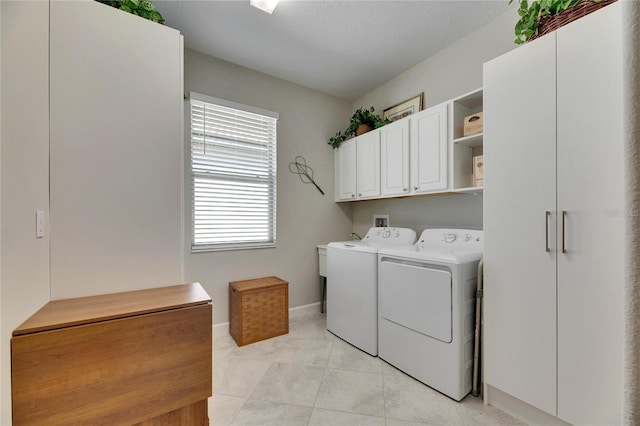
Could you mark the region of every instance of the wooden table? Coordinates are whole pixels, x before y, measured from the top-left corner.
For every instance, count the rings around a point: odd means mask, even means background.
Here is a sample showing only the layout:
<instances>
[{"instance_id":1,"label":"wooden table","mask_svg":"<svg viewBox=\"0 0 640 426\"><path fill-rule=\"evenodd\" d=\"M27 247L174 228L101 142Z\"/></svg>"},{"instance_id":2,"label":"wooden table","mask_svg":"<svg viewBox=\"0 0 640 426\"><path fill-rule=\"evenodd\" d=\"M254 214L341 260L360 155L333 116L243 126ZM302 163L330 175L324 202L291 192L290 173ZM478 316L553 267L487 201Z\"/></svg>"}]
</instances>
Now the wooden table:
<instances>
[{"instance_id":1,"label":"wooden table","mask_svg":"<svg viewBox=\"0 0 640 426\"><path fill-rule=\"evenodd\" d=\"M212 300L198 283L50 302L14 330L11 342L13 425L84 425L88 424L123 425L208 425L207 399L212 393Z\"/></svg>"}]
</instances>

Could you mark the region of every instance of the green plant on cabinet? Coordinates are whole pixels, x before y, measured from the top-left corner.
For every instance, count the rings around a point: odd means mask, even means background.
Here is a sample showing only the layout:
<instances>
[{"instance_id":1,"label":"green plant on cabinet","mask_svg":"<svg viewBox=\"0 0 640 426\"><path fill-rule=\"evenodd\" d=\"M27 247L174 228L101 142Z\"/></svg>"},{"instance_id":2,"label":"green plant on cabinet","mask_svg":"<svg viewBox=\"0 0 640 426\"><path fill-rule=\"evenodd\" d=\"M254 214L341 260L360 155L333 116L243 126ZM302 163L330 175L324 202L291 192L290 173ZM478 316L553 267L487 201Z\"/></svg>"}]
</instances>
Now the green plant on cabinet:
<instances>
[{"instance_id":1,"label":"green plant on cabinet","mask_svg":"<svg viewBox=\"0 0 640 426\"><path fill-rule=\"evenodd\" d=\"M519 7L518 12L520 19L515 26L516 44L525 44L534 35L538 33L539 18L549 15L553 16L565 10L578 4L581 0L534 0L529 3L528 0L519 0ZM597 4L600 0L590 0ZM514 0L509 0L510 5Z\"/></svg>"},{"instance_id":2,"label":"green plant on cabinet","mask_svg":"<svg viewBox=\"0 0 640 426\"><path fill-rule=\"evenodd\" d=\"M150 0L95 0L101 3L108 5L121 10L141 17L150 21L162 24L164 23L164 19L160 13L156 9L155 5Z\"/></svg>"},{"instance_id":3,"label":"green plant on cabinet","mask_svg":"<svg viewBox=\"0 0 640 426\"><path fill-rule=\"evenodd\" d=\"M356 110L350 119L349 125L344 132L338 131L335 136L330 138L328 144L332 146L335 149L339 147L341 143L351 136L356 135L357 128L361 125L366 125L373 129L381 127L392 122L390 119L383 119L377 114L375 114L375 109L373 106L368 109L361 107Z\"/></svg>"}]
</instances>

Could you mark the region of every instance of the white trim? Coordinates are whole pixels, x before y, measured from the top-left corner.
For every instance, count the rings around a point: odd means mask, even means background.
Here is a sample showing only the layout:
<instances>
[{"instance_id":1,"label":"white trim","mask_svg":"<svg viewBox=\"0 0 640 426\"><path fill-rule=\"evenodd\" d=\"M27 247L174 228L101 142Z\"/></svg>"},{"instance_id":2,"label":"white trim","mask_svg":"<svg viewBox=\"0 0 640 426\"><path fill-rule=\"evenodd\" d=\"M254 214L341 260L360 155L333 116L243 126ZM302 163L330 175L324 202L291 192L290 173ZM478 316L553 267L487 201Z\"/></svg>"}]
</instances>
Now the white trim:
<instances>
[{"instance_id":1,"label":"white trim","mask_svg":"<svg viewBox=\"0 0 640 426\"><path fill-rule=\"evenodd\" d=\"M569 426L569 424L560 419L522 401L490 385L486 385L485 390L485 405L491 405L504 412L532 426Z\"/></svg>"},{"instance_id":2,"label":"white trim","mask_svg":"<svg viewBox=\"0 0 640 426\"><path fill-rule=\"evenodd\" d=\"M297 318L313 313L320 313L320 302L316 302L314 303L300 306L289 309L289 318Z\"/></svg>"},{"instance_id":3,"label":"white trim","mask_svg":"<svg viewBox=\"0 0 640 426\"><path fill-rule=\"evenodd\" d=\"M300 306L291 308L289 308L289 319L295 318L299 318L309 314L316 313L320 313L320 302L316 302L314 303ZM229 322L225 322L219 323L213 325L214 329L225 327L228 329L229 325Z\"/></svg>"},{"instance_id":4,"label":"white trim","mask_svg":"<svg viewBox=\"0 0 640 426\"><path fill-rule=\"evenodd\" d=\"M277 120L279 119L279 114L280 113L252 106L242 104L222 99L201 94L194 92L190 92L189 96L191 100L195 100L208 103L214 104L247 112L271 117Z\"/></svg>"}]
</instances>

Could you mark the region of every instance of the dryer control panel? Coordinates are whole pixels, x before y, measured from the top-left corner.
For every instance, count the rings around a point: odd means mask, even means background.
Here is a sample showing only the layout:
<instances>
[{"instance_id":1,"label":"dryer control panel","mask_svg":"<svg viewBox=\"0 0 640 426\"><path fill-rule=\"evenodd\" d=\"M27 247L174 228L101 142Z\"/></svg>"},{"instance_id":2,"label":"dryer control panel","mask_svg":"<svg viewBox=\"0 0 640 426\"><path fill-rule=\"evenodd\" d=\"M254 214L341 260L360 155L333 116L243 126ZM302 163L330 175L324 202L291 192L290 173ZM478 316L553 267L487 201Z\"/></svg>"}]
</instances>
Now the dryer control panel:
<instances>
[{"instance_id":1,"label":"dryer control panel","mask_svg":"<svg viewBox=\"0 0 640 426\"><path fill-rule=\"evenodd\" d=\"M479 230L463 229L450 229L428 229L423 231L417 243L422 246L446 246L452 249L457 248L468 250L482 250L483 246L483 231Z\"/></svg>"}]
</instances>

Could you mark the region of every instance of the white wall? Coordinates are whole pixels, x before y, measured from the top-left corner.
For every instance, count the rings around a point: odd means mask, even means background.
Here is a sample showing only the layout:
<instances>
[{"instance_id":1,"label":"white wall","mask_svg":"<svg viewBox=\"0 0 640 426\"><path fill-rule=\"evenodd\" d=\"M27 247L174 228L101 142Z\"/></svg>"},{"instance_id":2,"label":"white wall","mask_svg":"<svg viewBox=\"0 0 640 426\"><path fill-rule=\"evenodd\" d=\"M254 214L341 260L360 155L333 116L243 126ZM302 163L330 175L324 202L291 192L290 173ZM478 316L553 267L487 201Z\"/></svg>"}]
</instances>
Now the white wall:
<instances>
[{"instance_id":1,"label":"white wall","mask_svg":"<svg viewBox=\"0 0 640 426\"><path fill-rule=\"evenodd\" d=\"M35 239L35 212L42 209L45 213L45 223L48 229L49 215L49 115L48 88L49 13L48 2L11 2L3 1L1 19L2 46L1 77L2 146L1 169L1 261L2 266L0 280L1 303L2 413L0 424L11 425L10 382L10 336L14 329L49 300L49 237L47 231L44 238Z\"/></svg>"},{"instance_id":2,"label":"white wall","mask_svg":"<svg viewBox=\"0 0 640 426\"><path fill-rule=\"evenodd\" d=\"M186 248L185 273L187 281L199 281L213 298L215 323L228 322L228 282L271 275L275 275L289 281L289 305L293 307L319 302L320 298L316 245L347 238L351 230L352 205L334 203L334 154L327 141L344 122L350 111L350 102L333 97L189 50L185 50L185 92L192 91L277 112L281 115L278 122L277 237L277 248L219 252L191 253L191 179L186 166L185 186ZM326 195L322 196L312 184L302 184L298 176L288 172L288 164L301 154L314 171L314 178ZM189 129L187 116L185 123L185 159L189 159Z\"/></svg>"},{"instance_id":3,"label":"white wall","mask_svg":"<svg viewBox=\"0 0 640 426\"><path fill-rule=\"evenodd\" d=\"M352 110L362 106L366 107L373 106L381 113L386 107L397 103L424 91L424 108L429 107L459 96L482 86L482 67L483 63L516 47L514 43L514 26L518 19L514 3L503 15L493 21L373 90L352 102ZM373 214L389 214L391 226L405 226L415 229L418 233L429 227L457 227L482 228L482 197L471 195L452 195L450 196L422 197L371 201L355 203L353 210L353 230L361 235L372 225Z\"/></svg>"}]
</instances>

